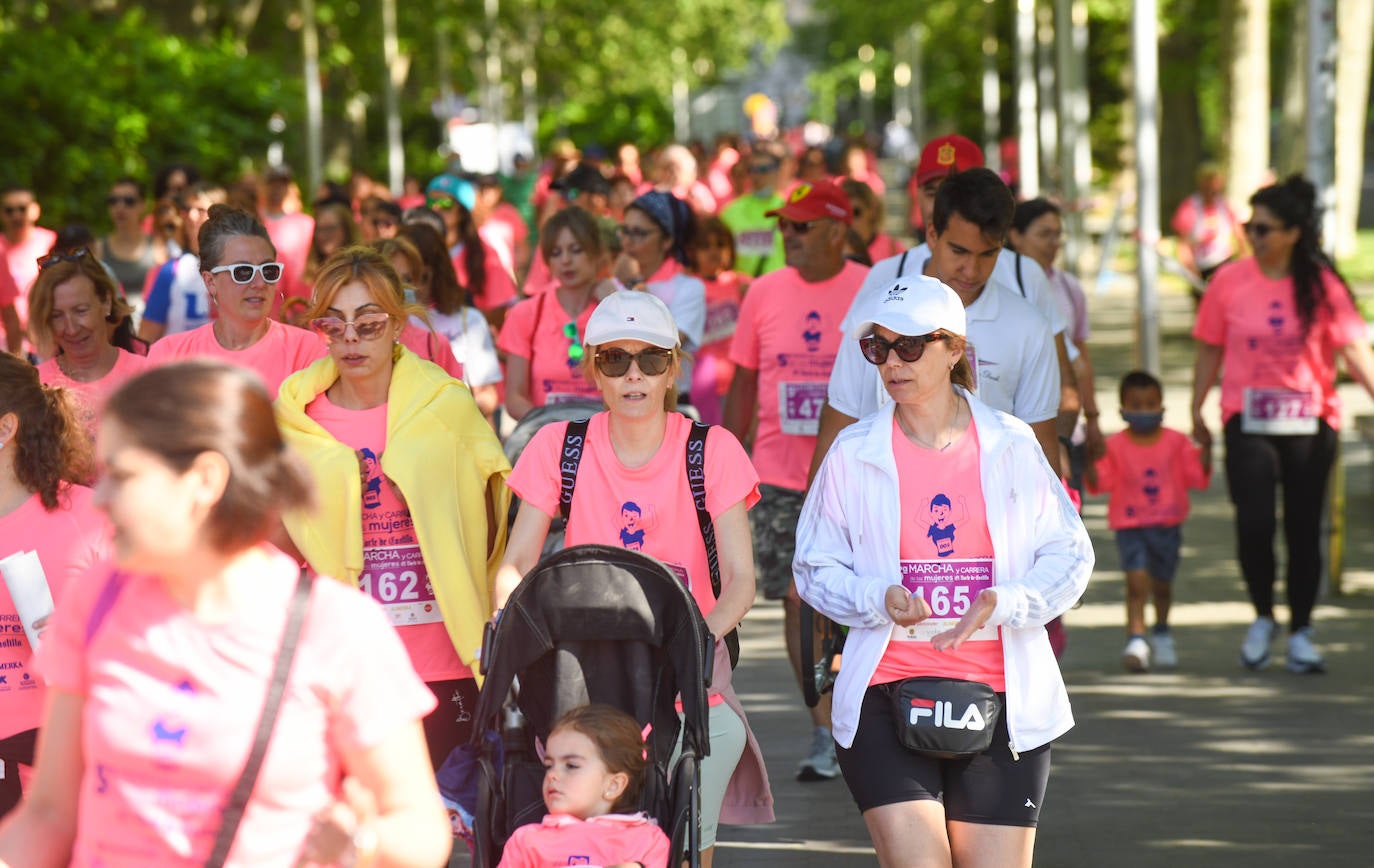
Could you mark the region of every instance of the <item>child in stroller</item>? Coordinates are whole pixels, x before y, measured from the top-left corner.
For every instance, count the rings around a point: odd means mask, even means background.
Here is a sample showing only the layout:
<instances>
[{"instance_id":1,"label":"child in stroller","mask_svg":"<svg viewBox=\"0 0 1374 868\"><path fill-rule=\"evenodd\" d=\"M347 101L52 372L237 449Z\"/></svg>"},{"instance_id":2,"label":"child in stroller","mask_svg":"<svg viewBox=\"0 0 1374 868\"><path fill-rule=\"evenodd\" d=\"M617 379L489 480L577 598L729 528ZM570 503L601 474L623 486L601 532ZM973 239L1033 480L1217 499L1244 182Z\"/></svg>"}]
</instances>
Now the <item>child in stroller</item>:
<instances>
[{"instance_id":1,"label":"child in stroller","mask_svg":"<svg viewBox=\"0 0 1374 868\"><path fill-rule=\"evenodd\" d=\"M518 827L505 848L499 868L543 868L550 865L584 864L626 868L666 865L670 855L670 841L660 827L638 808L647 757L642 731L632 717L610 706L590 704L563 714L545 744L543 798L549 812L540 824Z\"/></svg>"}]
</instances>

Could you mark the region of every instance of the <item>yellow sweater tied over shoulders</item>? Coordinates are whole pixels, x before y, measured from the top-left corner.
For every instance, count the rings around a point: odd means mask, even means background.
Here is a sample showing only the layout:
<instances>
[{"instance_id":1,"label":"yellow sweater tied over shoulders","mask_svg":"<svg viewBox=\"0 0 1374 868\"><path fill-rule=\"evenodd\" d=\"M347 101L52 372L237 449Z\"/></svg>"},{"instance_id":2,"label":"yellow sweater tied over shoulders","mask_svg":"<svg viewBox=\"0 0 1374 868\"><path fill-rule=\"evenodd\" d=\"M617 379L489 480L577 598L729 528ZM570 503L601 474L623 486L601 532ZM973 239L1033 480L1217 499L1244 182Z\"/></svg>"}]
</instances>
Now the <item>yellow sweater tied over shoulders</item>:
<instances>
[{"instance_id":1,"label":"yellow sweater tied over shoulders","mask_svg":"<svg viewBox=\"0 0 1374 868\"><path fill-rule=\"evenodd\" d=\"M446 629L461 660L477 673L483 629L491 609L491 588L505 548L510 493L504 482L511 469L496 436L478 408L466 386L398 344L387 401L386 445L380 460L383 473L396 485L409 508L421 552ZM309 464L318 494L315 510L286 513L283 521L293 542L317 572L357 586L363 565L362 494L357 454L306 414L305 408L339 379L338 368L328 355L285 380L274 408L285 440Z\"/></svg>"}]
</instances>

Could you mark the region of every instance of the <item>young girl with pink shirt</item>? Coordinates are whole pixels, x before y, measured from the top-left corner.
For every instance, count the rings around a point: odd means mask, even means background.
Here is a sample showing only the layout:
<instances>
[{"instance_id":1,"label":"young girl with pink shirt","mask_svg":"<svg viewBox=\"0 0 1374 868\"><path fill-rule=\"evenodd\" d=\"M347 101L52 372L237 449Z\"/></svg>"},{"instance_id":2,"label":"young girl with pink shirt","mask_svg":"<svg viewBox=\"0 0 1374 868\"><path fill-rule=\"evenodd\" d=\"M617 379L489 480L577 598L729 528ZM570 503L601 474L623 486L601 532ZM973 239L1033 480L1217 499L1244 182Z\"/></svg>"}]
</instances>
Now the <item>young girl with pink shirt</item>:
<instances>
[{"instance_id":1,"label":"young girl with pink shirt","mask_svg":"<svg viewBox=\"0 0 1374 868\"><path fill-rule=\"evenodd\" d=\"M733 233L718 217L708 217L700 222L689 250L693 273L706 286L706 321L701 346L696 353L692 376L691 403L706 424L721 424L724 398L736 367L729 357L730 343L738 320L741 300L749 278L734 270L736 253Z\"/></svg>"},{"instance_id":2,"label":"young girl with pink shirt","mask_svg":"<svg viewBox=\"0 0 1374 868\"><path fill-rule=\"evenodd\" d=\"M1146 371L1133 371L1122 377L1119 400L1128 429L1107 438L1105 455L1085 467L1085 477L1090 492L1109 494L1108 523L1115 532L1122 568L1126 575L1127 643L1121 658L1128 671L1147 671L1152 661L1162 669L1177 666L1176 648L1167 622L1182 541L1181 526L1189 510L1188 489L1206 489L1211 479L1211 449L1200 449L1183 433L1162 427L1163 410L1162 385ZM1145 632L1145 605L1147 597L1153 601L1157 620L1147 643Z\"/></svg>"},{"instance_id":3,"label":"young girl with pink shirt","mask_svg":"<svg viewBox=\"0 0 1374 868\"><path fill-rule=\"evenodd\" d=\"M637 811L647 764L643 736L638 724L628 714L606 705L586 705L568 712L555 724L545 747L543 797L549 812L540 823L519 827L507 843L498 868L551 868L568 865L606 866L610 868L660 868L669 864L670 839L645 813Z\"/></svg>"},{"instance_id":4,"label":"young girl with pink shirt","mask_svg":"<svg viewBox=\"0 0 1374 868\"><path fill-rule=\"evenodd\" d=\"M0 353L0 560L23 551L35 551L54 601L61 602L69 581L108 555L108 529L95 507L91 490L74 483L90 478L90 446L78 418L78 412L65 389L41 385L37 371L21 358ZM34 663L34 648L29 644L24 625L4 583L0 582L0 717L0 817L19 802L22 782L34 760L35 738L48 690Z\"/></svg>"}]
</instances>

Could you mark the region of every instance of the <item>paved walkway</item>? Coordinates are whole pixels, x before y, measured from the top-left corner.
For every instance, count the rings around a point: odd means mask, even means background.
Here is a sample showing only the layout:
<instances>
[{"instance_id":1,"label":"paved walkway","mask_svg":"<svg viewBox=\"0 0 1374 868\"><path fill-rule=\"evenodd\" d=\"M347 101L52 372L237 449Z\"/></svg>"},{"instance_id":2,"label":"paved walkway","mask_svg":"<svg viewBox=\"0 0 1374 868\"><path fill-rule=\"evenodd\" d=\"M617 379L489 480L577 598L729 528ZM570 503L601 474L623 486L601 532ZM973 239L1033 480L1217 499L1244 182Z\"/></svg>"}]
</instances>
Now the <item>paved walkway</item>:
<instances>
[{"instance_id":1,"label":"paved walkway","mask_svg":"<svg viewBox=\"0 0 1374 868\"><path fill-rule=\"evenodd\" d=\"M1192 866L1220 867L1374 866L1374 680L1367 675L1374 653L1374 489L1369 450L1346 435L1349 537L1344 597L1327 598L1316 614L1320 640L1331 662L1327 676L1295 676L1277 667L1252 675L1236 663L1240 639L1252 617L1234 559L1231 513L1220 471L1209 490L1194 499L1173 618L1182 663L1175 673L1127 674L1118 663L1123 641L1122 579L1101 500L1091 499L1084 514L1098 554L1098 566L1082 606L1068 614L1069 646L1062 663L1079 725L1054 746L1054 769L1037 842L1036 864L1045 868ZM809 726L781 649L781 610L776 604L760 603L745 623L743 663L735 678L772 772L779 821L771 827L724 828L717 866L865 866L875 864L863 824L842 782L797 784L792 773L809 743ZM1091 345L1098 370L1104 428L1119 429L1114 382L1136 362L1132 287L1123 279L1112 293L1090 297L1095 332ZM1162 299L1167 424L1188 431L1192 302L1180 293ZM1372 412L1369 398L1348 386L1347 415Z\"/></svg>"}]
</instances>

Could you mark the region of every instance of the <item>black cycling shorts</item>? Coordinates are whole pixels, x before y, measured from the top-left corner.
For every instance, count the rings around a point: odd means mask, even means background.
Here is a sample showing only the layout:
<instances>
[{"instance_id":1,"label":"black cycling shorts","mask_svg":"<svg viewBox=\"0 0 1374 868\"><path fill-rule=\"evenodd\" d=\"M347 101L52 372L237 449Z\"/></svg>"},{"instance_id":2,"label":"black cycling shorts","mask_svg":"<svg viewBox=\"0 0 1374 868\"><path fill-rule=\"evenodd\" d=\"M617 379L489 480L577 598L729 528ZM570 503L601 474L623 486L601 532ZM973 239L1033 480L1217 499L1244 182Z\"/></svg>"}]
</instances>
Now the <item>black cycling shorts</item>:
<instances>
[{"instance_id":1,"label":"black cycling shorts","mask_svg":"<svg viewBox=\"0 0 1374 868\"><path fill-rule=\"evenodd\" d=\"M1012 757L1004 712L1000 717L990 748L981 754L965 759L942 759L927 757L908 750L898 742L892 714L891 693L897 688L895 683L870 686L863 699L857 732L851 748L837 747L837 756L844 779L861 811L909 801L934 800L943 802L947 821L1035 828L1047 786L1050 766L1050 748L1048 744Z\"/></svg>"}]
</instances>

